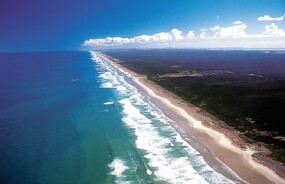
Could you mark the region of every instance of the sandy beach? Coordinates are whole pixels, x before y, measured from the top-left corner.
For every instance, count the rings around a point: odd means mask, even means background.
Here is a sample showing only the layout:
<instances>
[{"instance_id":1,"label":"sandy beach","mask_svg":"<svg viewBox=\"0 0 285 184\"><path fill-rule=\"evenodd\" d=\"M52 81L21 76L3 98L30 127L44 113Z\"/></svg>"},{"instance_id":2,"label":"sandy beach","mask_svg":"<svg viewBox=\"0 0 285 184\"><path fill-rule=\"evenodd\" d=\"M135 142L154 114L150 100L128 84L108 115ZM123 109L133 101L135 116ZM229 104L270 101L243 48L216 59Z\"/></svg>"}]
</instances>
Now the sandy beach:
<instances>
[{"instance_id":1,"label":"sandy beach","mask_svg":"<svg viewBox=\"0 0 285 184\"><path fill-rule=\"evenodd\" d=\"M273 160L268 155L268 150L255 144L246 143L240 138L239 133L215 117L182 99L153 82L149 80L144 76L136 73L120 65L119 61L102 53L99 53L101 57L112 64L120 71L130 77L137 88L150 97L150 99L166 116L174 121L173 125L181 135L183 139L193 146L201 153L209 165L229 178L239 183L256 183L260 184L275 183L285 183L284 177L285 173L285 169L283 164Z\"/></svg>"}]
</instances>

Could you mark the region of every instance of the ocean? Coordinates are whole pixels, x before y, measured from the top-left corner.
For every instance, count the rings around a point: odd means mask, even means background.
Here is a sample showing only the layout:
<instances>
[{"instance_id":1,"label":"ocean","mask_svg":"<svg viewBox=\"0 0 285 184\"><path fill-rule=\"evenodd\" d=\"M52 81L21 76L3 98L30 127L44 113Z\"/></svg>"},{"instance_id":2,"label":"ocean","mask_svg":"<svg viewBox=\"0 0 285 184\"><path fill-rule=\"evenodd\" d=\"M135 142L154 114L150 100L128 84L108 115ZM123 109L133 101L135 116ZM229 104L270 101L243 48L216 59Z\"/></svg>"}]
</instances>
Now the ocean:
<instances>
[{"instance_id":1,"label":"ocean","mask_svg":"<svg viewBox=\"0 0 285 184\"><path fill-rule=\"evenodd\" d=\"M72 51L70 52L41 52L19 53L0 53L0 183L11 184L35 184L40 183L65 184L79 183L85 184L128 183L233 183L235 182L218 173L206 163L200 153L183 140L171 125L171 121L154 104L150 102L149 98L129 82L130 79L94 52L86 52Z\"/></svg>"}]
</instances>

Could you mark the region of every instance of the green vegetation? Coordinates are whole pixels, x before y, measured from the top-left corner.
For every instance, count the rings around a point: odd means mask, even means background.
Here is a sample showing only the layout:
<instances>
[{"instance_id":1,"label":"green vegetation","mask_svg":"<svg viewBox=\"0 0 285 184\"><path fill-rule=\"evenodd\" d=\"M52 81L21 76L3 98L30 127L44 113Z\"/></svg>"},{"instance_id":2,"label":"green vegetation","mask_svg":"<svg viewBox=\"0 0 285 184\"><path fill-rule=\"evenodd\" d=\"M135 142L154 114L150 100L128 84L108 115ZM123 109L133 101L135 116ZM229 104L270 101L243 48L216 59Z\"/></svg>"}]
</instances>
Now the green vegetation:
<instances>
[{"instance_id":1,"label":"green vegetation","mask_svg":"<svg viewBox=\"0 0 285 184\"><path fill-rule=\"evenodd\" d=\"M274 157L279 160L285 161L285 142L273 137L284 136L284 127L282 124L282 114L285 104L285 84L282 89L253 89L238 85L240 81L236 81L231 78L229 80L225 75L221 78L216 76L202 77L160 78L159 77L150 75L149 78L150 79L167 89L193 104L205 110L211 114L226 122L228 124L246 135L250 140L264 143L274 151Z\"/></svg>"}]
</instances>

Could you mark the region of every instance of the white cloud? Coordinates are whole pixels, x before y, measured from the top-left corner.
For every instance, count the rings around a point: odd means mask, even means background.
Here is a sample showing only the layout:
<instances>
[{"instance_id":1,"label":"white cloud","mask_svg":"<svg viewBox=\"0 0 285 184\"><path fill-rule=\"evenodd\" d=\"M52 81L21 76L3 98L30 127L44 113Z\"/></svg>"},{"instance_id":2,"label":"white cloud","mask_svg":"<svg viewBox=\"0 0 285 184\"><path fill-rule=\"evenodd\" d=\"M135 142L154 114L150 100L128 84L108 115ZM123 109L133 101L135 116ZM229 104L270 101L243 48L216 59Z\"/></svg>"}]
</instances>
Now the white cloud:
<instances>
[{"instance_id":1,"label":"white cloud","mask_svg":"<svg viewBox=\"0 0 285 184\"><path fill-rule=\"evenodd\" d=\"M190 30L186 36L188 37L186 38L190 38L190 39L195 37L195 35L194 31Z\"/></svg>"},{"instance_id":2,"label":"white cloud","mask_svg":"<svg viewBox=\"0 0 285 184\"><path fill-rule=\"evenodd\" d=\"M142 35L131 38L113 37L107 37L103 39L92 39L86 40L83 44L83 46L87 46L91 47L96 46L112 46L130 44L136 44L147 43L151 43L158 42L156 43L171 41L175 41L184 39L183 38L182 33L183 32L177 29L173 29L169 32L162 32L151 35Z\"/></svg>"},{"instance_id":3,"label":"white cloud","mask_svg":"<svg viewBox=\"0 0 285 184\"><path fill-rule=\"evenodd\" d=\"M265 30L263 33L265 34L263 35L271 36L275 36L279 37L281 36L285 36L285 31L279 28L278 25L274 24L276 23L271 23L270 25L266 25Z\"/></svg>"},{"instance_id":4,"label":"white cloud","mask_svg":"<svg viewBox=\"0 0 285 184\"><path fill-rule=\"evenodd\" d=\"M215 32L215 37L230 37L234 38L241 37L245 37L247 35L245 31L245 30L247 27L247 25L239 22L239 24L236 24L232 26L226 27L222 27L218 26L212 27L209 29L214 32Z\"/></svg>"},{"instance_id":5,"label":"white cloud","mask_svg":"<svg viewBox=\"0 0 285 184\"><path fill-rule=\"evenodd\" d=\"M104 39L90 39L84 42L85 47L86 46L90 46L105 45L121 45L130 43L132 41L128 38L114 37L108 37Z\"/></svg>"},{"instance_id":6,"label":"white cloud","mask_svg":"<svg viewBox=\"0 0 285 184\"><path fill-rule=\"evenodd\" d=\"M199 30L202 32L205 32L209 30L205 28L203 28Z\"/></svg>"},{"instance_id":7,"label":"white cloud","mask_svg":"<svg viewBox=\"0 0 285 184\"><path fill-rule=\"evenodd\" d=\"M207 37L207 33L206 32L202 32L199 36L201 38L206 38Z\"/></svg>"},{"instance_id":8,"label":"white cloud","mask_svg":"<svg viewBox=\"0 0 285 184\"><path fill-rule=\"evenodd\" d=\"M236 25L243 24L243 22L241 21L234 21L232 24Z\"/></svg>"},{"instance_id":9,"label":"white cloud","mask_svg":"<svg viewBox=\"0 0 285 184\"><path fill-rule=\"evenodd\" d=\"M219 26L214 26L216 27L211 27L210 30L213 31L217 31L221 29L221 27Z\"/></svg>"},{"instance_id":10,"label":"white cloud","mask_svg":"<svg viewBox=\"0 0 285 184\"><path fill-rule=\"evenodd\" d=\"M285 30L280 28L274 23L265 26L265 29L260 31L259 33L251 34L246 34L247 25L240 21L234 21L231 26L225 27L216 25L218 26L211 27L207 29L198 30L197 36L193 30L189 30L186 34L183 35L181 30L177 29L173 29L168 32L162 32L150 35L141 35L129 38L117 37L111 37L91 39L87 40L82 44L84 49L94 49L107 48L111 46L114 48L152 48L175 47L206 48L217 48L234 47L257 48L285 48Z\"/></svg>"},{"instance_id":11,"label":"white cloud","mask_svg":"<svg viewBox=\"0 0 285 184\"><path fill-rule=\"evenodd\" d=\"M172 29L170 33L171 37L175 40L181 40L183 38L182 35L182 31L181 31L177 29Z\"/></svg>"},{"instance_id":12,"label":"white cloud","mask_svg":"<svg viewBox=\"0 0 285 184\"><path fill-rule=\"evenodd\" d=\"M280 21L284 20L284 15L279 17L272 17L268 15L263 15L265 16L258 17L257 21Z\"/></svg>"},{"instance_id":13,"label":"white cloud","mask_svg":"<svg viewBox=\"0 0 285 184\"><path fill-rule=\"evenodd\" d=\"M157 33L151 36L151 40L150 41L158 42L162 42L172 40L172 37L170 33L162 32L161 33Z\"/></svg>"},{"instance_id":14,"label":"white cloud","mask_svg":"<svg viewBox=\"0 0 285 184\"><path fill-rule=\"evenodd\" d=\"M136 43L143 43L150 42L152 40L152 36L148 35L142 35L132 38L132 41Z\"/></svg>"}]
</instances>

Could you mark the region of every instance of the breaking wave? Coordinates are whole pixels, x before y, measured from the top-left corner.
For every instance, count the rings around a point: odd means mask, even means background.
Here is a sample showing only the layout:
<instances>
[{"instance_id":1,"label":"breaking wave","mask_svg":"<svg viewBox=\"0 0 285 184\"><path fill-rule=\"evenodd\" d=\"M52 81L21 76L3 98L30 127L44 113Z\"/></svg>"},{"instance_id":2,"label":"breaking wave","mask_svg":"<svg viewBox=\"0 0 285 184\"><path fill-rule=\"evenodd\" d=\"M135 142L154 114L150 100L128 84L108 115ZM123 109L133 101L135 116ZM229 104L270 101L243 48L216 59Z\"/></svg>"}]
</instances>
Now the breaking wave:
<instances>
[{"instance_id":1,"label":"breaking wave","mask_svg":"<svg viewBox=\"0 0 285 184\"><path fill-rule=\"evenodd\" d=\"M170 124L171 120L166 117L146 96L142 94L133 86L125 80L124 75L119 73L115 68L96 53L92 51L92 60L97 63L96 66L99 70L100 75L99 76L101 83L102 81L101 88L113 88L115 93L118 95L118 104L121 108L122 121L127 128L130 129L135 138L134 143L135 147L146 161L145 166L146 175L151 176L157 181L164 181L168 183L215 183L219 184L226 183L235 183L214 170L207 164L201 154L197 151L185 141L181 137ZM126 181L125 173L132 168L127 166L124 160L117 158L116 157L109 166L111 170L110 174L116 177L116 183L127 183L132 181ZM107 101L105 104L109 104Z\"/></svg>"}]
</instances>

